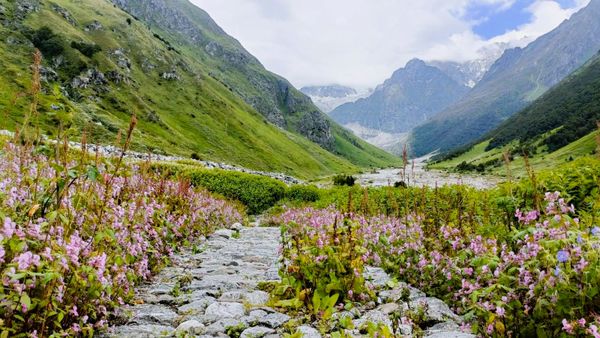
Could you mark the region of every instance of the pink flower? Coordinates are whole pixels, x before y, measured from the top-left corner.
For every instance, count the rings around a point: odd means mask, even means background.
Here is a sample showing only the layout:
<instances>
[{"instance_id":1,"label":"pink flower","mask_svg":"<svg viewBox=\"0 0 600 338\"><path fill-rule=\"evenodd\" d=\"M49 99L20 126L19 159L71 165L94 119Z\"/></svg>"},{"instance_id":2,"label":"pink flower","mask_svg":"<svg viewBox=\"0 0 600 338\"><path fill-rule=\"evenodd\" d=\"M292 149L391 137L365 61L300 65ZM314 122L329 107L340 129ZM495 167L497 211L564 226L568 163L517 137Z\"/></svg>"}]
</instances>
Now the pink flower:
<instances>
[{"instance_id":1,"label":"pink flower","mask_svg":"<svg viewBox=\"0 0 600 338\"><path fill-rule=\"evenodd\" d=\"M4 263L5 250L4 250L3 246L0 245L0 263Z\"/></svg>"},{"instance_id":2,"label":"pink flower","mask_svg":"<svg viewBox=\"0 0 600 338\"><path fill-rule=\"evenodd\" d=\"M4 222L2 232L5 237L10 238L11 238L16 231L16 223L15 223L8 217L7 216L4 220Z\"/></svg>"},{"instance_id":3,"label":"pink flower","mask_svg":"<svg viewBox=\"0 0 600 338\"><path fill-rule=\"evenodd\" d=\"M497 307L496 310L496 314L500 317L504 317L505 315L505 309L502 307Z\"/></svg>"},{"instance_id":4,"label":"pink flower","mask_svg":"<svg viewBox=\"0 0 600 338\"><path fill-rule=\"evenodd\" d=\"M588 330L586 331L595 338L600 338L600 332L599 334L597 326L592 324L593 325L590 325Z\"/></svg>"},{"instance_id":5,"label":"pink flower","mask_svg":"<svg viewBox=\"0 0 600 338\"><path fill-rule=\"evenodd\" d=\"M30 251L28 251L18 256L14 259L18 264L18 269L20 270L24 270L28 269L31 265L38 266L40 265L40 257L41 256L32 254Z\"/></svg>"},{"instance_id":6,"label":"pink flower","mask_svg":"<svg viewBox=\"0 0 600 338\"><path fill-rule=\"evenodd\" d=\"M565 319L563 319L562 321L563 329L562 327L563 331L564 331L570 334L574 334L574 328L572 324L570 323Z\"/></svg>"}]
</instances>

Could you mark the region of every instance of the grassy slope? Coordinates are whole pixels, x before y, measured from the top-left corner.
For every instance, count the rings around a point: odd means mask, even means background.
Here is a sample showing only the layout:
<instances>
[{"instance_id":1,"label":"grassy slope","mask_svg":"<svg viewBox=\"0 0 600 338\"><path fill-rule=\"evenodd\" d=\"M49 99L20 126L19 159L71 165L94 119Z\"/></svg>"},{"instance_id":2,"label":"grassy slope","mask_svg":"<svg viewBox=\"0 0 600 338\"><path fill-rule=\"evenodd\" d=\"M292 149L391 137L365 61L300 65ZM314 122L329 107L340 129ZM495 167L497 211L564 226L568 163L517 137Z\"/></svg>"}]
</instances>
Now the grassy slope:
<instances>
[{"instance_id":1,"label":"grassy slope","mask_svg":"<svg viewBox=\"0 0 600 338\"><path fill-rule=\"evenodd\" d=\"M142 24L134 20L130 27L126 21L129 16L104 0L88 1L56 0L55 3L69 10L79 24L72 26L46 4L41 11L28 16L26 24L34 28L46 25L62 35L67 41L78 40L99 44L104 50L89 59L81 55L84 61L104 72L120 69L108 55L108 50L125 47L131 62L131 85L111 85L109 93L99 94L89 89L81 91L83 96L95 96L99 100L83 100L76 102L52 95L43 95L41 111L47 128L53 128L53 112L49 107L51 103L64 104L66 112L74 121L74 138L84 126L96 141L110 143L115 137L116 128L125 129L131 112L135 112L141 118L135 137L135 148L142 150L162 150L169 153L187 156L194 151L203 158L234 163L260 170L282 171L305 178L345 171L356 171L355 165L326 151L301 136L281 130L266 122L264 118L221 84L205 74L204 65L184 53L180 55L170 50ZM6 46L6 37L12 34L2 26L0 30L0 112L7 113L0 127L14 129L22 118L28 99L22 98L11 104L14 93L26 92L30 82L29 66L33 48L22 45ZM168 70L180 61L187 63L192 69L192 74L177 68L181 82L160 80L159 72ZM362 153L354 163L362 165L386 165L393 161L393 157L376 152L372 158ZM165 61L152 72L146 72L139 66L144 56L157 56ZM105 30L94 32L84 32L82 27L94 20L101 22ZM143 117L151 110L160 117L159 124ZM9 7L6 0L1 0L5 7ZM22 41L26 38L17 35Z\"/></svg>"},{"instance_id":2,"label":"grassy slope","mask_svg":"<svg viewBox=\"0 0 600 338\"><path fill-rule=\"evenodd\" d=\"M239 42L224 32L212 19L207 13L186 0L173 0L168 5L186 16L201 30L203 38L216 42L224 48L225 53L247 55L248 59L243 66L235 65L225 62L220 58L209 55L204 48L199 48L198 44L190 42L189 37L173 30L152 22L151 28L170 41L179 50L189 57L203 64L205 68L238 95L244 97L261 97L275 105L282 111L285 119L285 129L297 133L303 124L302 119L307 113L319 110L309 98L296 89L286 80L278 75L266 70L262 64L247 52ZM361 167L382 167L400 164L398 158L364 141L342 128L335 122L320 112L319 114L329 121L334 139L333 152L338 155ZM284 103L280 87L288 88L285 95L289 95L294 103L291 107Z\"/></svg>"},{"instance_id":3,"label":"grassy slope","mask_svg":"<svg viewBox=\"0 0 600 338\"><path fill-rule=\"evenodd\" d=\"M530 165L536 170L553 169L566 162L592 154L598 147L596 139L600 133L595 131L553 152L549 153L545 152L543 146L539 146L538 150L538 154L530 158ZM429 165L431 169L454 170L462 161L477 165L495 159L502 159L502 153L515 144L510 144L501 148L495 148L488 151L485 150L489 143L489 140L478 144L467 152L453 159ZM516 156L510 164L511 174L517 177L524 177L526 174L525 162L522 156ZM506 165L488 169L487 173L498 175L506 175Z\"/></svg>"}]
</instances>

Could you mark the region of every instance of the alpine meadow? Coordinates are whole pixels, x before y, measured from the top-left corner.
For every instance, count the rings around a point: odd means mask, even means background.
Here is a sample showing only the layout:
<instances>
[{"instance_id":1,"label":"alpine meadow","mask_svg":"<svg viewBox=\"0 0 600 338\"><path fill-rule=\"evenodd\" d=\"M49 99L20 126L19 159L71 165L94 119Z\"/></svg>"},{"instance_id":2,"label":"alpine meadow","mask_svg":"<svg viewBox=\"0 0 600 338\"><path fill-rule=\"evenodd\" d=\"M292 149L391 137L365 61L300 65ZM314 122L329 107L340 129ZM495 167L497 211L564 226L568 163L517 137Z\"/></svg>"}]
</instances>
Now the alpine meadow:
<instances>
[{"instance_id":1,"label":"alpine meadow","mask_svg":"<svg viewBox=\"0 0 600 338\"><path fill-rule=\"evenodd\" d=\"M0 337L172 337L295 338L396 337L461 338L490 337L600 337L600 0L427 0L419 1L305 0L0 0Z\"/></svg>"}]
</instances>

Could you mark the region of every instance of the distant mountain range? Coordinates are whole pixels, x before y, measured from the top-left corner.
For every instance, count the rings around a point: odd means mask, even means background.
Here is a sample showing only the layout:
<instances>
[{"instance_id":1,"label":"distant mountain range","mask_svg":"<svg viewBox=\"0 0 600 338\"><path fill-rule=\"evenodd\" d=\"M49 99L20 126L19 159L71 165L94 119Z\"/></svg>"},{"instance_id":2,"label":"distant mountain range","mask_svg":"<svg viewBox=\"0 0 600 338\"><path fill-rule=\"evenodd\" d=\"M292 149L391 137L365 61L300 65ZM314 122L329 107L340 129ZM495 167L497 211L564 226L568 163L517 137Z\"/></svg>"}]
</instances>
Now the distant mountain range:
<instances>
[{"instance_id":1,"label":"distant mountain range","mask_svg":"<svg viewBox=\"0 0 600 338\"><path fill-rule=\"evenodd\" d=\"M328 85L324 86L307 86L300 89L300 91L309 96L315 105L321 109L324 113L329 113L340 105L358 100L367 96L371 93L371 90L361 90L359 91L353 88L339 85Z\"/></svg>"},{"instance_id":2,"label":"distant mountain range","mask_svg":"<svg viewBox=\"0 0 600 338\"><path fill-rule=\"evenodd\" d=\"M479 52L479 57L465 62L445 61L428 61L427 63L432 66L436 67L445 73L459 83L472 88L479 82L491 67L501 56L506 49L511 46L507 43L495 43L481 49Z\"/></svg>"},{"instance_id":3,"label":"distant mountain range","mask_svg":"<svg viewBox=\"0 0 600 338\"><path fill-rule=\"evenodd\" d=\"M423 61L415 58L407 63L405 67L398 70L387 80L383 84L378 86L370 96L352 103L348 103L340 106L330 113L331 118L344 125L356 123L364 127L390 133L400 133L407 132L427 119L458 100L469 91L469 87L459 83L438 68L428 65Z\"/></svg>"},{"instance_id":4,"label":"distant mountain range","mask_svg":"<svg viewBox=\"0 0 600 338\"><path fill-rule=\"evenodd\" d=\"M423 155L436 150L446 151L470 143L496 127L513 114L525 107L586 62L600 49L600 0L592 0L588 6L574 15L552 31L542 36L524 48L509 49L498 59L475 87L461 99L434 116L426 123L412 130L410 142L415 155Z\"/></svg>"}]
</instances>

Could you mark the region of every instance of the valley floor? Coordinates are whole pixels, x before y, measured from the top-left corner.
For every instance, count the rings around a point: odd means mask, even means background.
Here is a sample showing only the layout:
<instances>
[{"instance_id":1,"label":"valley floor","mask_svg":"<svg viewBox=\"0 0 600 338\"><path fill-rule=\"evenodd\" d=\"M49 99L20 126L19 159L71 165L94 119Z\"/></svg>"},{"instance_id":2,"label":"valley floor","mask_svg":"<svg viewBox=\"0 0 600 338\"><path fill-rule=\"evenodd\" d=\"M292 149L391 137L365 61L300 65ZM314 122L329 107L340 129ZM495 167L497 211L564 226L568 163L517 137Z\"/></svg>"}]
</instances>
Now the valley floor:
<instances>
[{"instance_id":1,"label":"valley floor","mask_svg":"<svg viewBox=\"0 0 600 338\"><path fill-rule=\"evenodd\" d=\"M432 187L458 184L471 186L480 189L492 188L502 181L501 177L490 175L484 175L451 173L439 170L426 169L426 164L427 157L422 157L414 160L414 166L410 163L406 169L406 179L402 179L403 168L398 168L382 169L375 172L364 173L358 177L358 181L361 186L393 186L395 182L404 181L410 186L423 187L423 186Z\"/></svg>"}]
</instances>

